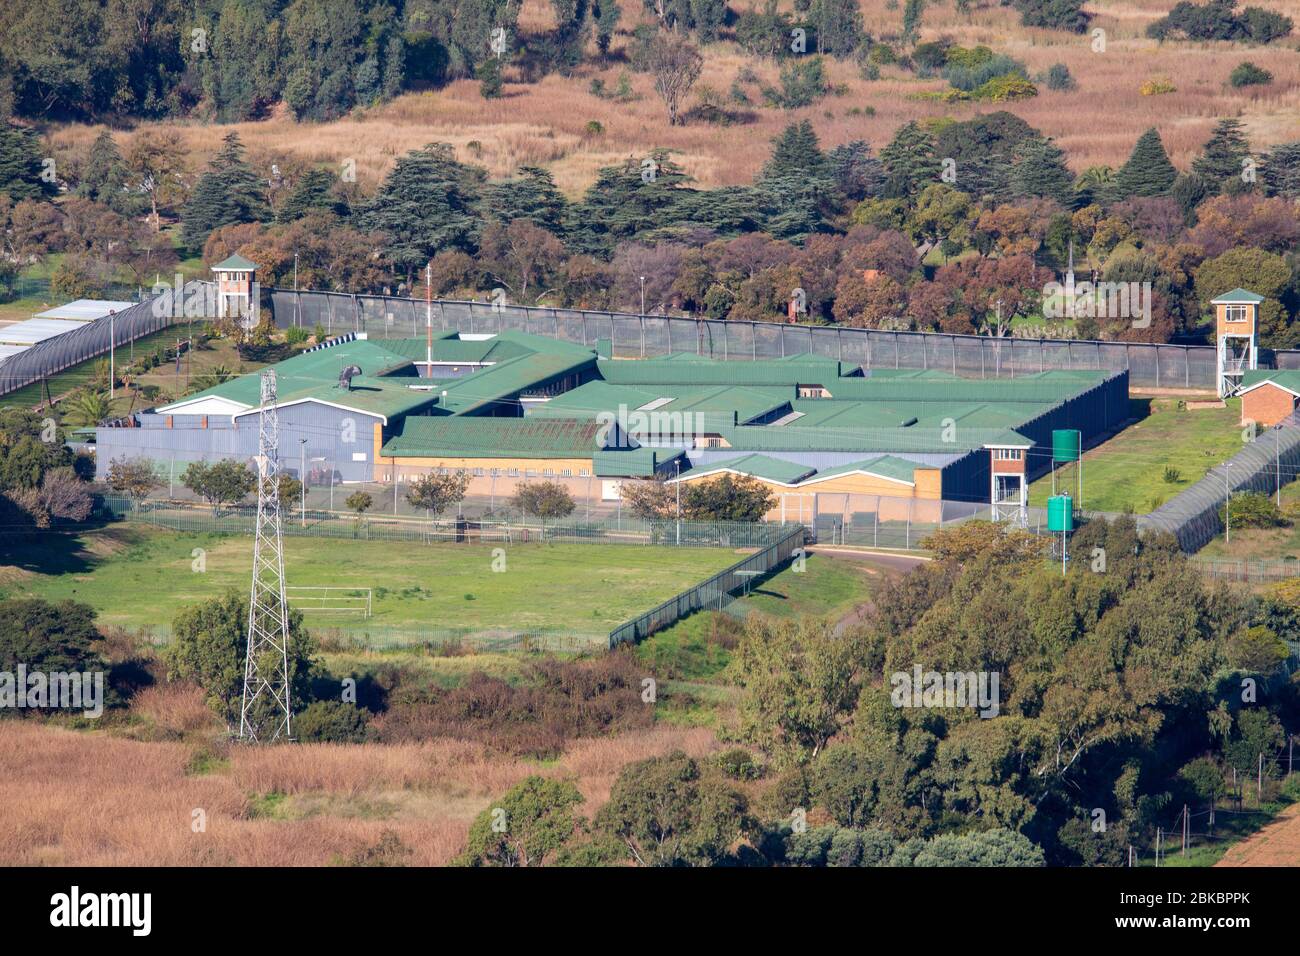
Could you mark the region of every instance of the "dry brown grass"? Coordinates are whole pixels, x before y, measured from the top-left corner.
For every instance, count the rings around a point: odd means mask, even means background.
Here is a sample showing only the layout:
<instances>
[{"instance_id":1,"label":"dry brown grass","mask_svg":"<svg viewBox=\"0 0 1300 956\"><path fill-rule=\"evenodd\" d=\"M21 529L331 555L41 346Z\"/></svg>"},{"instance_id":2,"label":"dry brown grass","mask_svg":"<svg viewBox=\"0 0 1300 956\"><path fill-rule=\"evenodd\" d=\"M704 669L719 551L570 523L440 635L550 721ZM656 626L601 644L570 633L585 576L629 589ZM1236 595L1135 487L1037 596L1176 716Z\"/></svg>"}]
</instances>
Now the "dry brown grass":
<instances>
[{"instance_id":1,"label":"dry brown grass","mask_svg":"<svg viewBox=\"0 0 1300 956\"><path fill-rule=\"evenodd\" d=\"M622 764L679 749L700 757L719 747L709 730L659 727L607 739L575 742L560 760L548 765L488 754L480 745L448 740L406 745L309 745L269 748L211 747L226 759L201 776L186 772L196 755L195 745L175 742L145 743L104 734L67 731L33 721L0 721L0 768L0 865L324 865L344 861L377 844L388 829L412 852L405 860L414 865L443 865L462 849L469 824L498 795L533 772L573 779L587 798L584 812L593 813L605 800ZM179 692L154 694L136 705L156 719L182 723L190 705ZM272 816L258 815L259 795L284 794ZM195 833L190 825L196 808L206 812L207 832Z\"/></svg>"},{"instance_id":2,"label":"dry brown grass","mask_svg":"<svg viewBox=\"0 0 1300 956\"><path fill-rule=\"evenodd\" d=\"M478 163L500 178L523 164L548 164L564 191L574 197L591 184L599 167L660 146L676 149L686 171L706 187L749 182L769 154L769 142L791 120L811 119L825 146L863 138L878 148L907 120L950 115L959 119L1000 108L993 105L945 105L908 99L914 92L943 88L942 80L923 80L889 67L876 82L862 79L853 63L830 63L831 82L847 84L848 93L795 112L755 107L756 122L724 128L700 123L672 129L646 75L631 75L639 100L620 104L592 96L587 87L598 76L611 88L625 65L586 66L571 78L552 76L535 85L507 83L505 98L484 102L474 81L458 81L439 91L408 94L391 103L326 125L299 125L284 116L234 126L254 155L285 154L313 162L339 163L354 157L361 186L372 189L400 154L435 140L453 143L461 159ZM1300 63L1293 38L1264 48L1225 43L1157 43L1142 36L1146 25L1168 10L1167 0L1088 3L1096 27L1107 31L1107 52L1092 53L1091 36L1022 28L1012 8L988 4L965 19L947 5L926 9L922 40L946 36L964 45L982 43L1022 59L1034 74L1063 61L1075 76L1079 87L1066 93L1042 89L1038 98L1005 106L1061 142L1076 172L1095 164L1122 164L1142 130L1157 126L1176 165L1186 168L1219 117L1240 116L1257 148L1297 137L1300 102ZM742 66L750 65L767 84L775 81L778 70L773 64L755 64L732 42L710 45L701 82L725 95ZM177 124L197 168L216 150L229 127ZM884 0L861 0L867 28L876 38L897 36L902 8L889 11ZM1272 85L1235 90L1226 84L1230 69L1247 58L1275 74ZM549 3L527 0L520 21L526 30L544 29L550 20ZM1178 88L1176 94L1142 97L1137 88L1151 76L1171 76ZM89 145L98 128L66 127L54 133L59 143ZM623 0L625 31L644 15L640 2ZM1300 20L1300 1L1280 0L1267 5ZM602 123L605 133L593 137L584 130L589 119ZM619 35L612 46L616 54L628 44L627 35ZM853 107L874 109L874 116L848 114ZM751 0L734 0L733 8L744 9Z\"/></svg>"}]
</instances>

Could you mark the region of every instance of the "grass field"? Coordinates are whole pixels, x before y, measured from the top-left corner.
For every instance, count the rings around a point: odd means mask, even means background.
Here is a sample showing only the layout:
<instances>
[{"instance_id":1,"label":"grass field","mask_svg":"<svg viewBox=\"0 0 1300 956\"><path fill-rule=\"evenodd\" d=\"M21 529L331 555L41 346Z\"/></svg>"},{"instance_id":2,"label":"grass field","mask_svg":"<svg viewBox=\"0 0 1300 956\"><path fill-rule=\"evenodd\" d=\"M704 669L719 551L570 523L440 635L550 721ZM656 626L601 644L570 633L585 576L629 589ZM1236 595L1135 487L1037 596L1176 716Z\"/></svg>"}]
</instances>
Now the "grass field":
<instances>
[{"instance_id":1,"label":"grass field","mask_svg":"<svg viewBox=\"0 0 1300 956\"><path fill-rule=\"evenodd\" d=\"M1230 543L1221 533L1199 552L1202 557L1229 558L1257 561L1292 558L1300 559L1300 521L1290 526L1268 529L1253 528L1232 530ZM1281 504L1283 512L1290 515L1300 514L1300 482L1293 482L1282 487Z\"/></svg>"},{"instance_id":2,"label":"grass field","mask_svg":"<svg viewBox=\"0 0 1300 956\"><path fill-rule=\"evenodd\" d=\"M600 634L738 560L730 549L678 549L608 545L534 544L509 546L505 551L505 572L494 572L492 547L454 544L412 545L359 541L344 543L289 538L284 542L287 584L374 588L373 617L368 621L355 614L319 612L308 615L308 625L387 633L391 630L416 635L445 628L496 629L552 629L577 634ZM247 589L251 566L250 537L185 534L114 528L72 537L53 534L0 563L0 597L37 596L53 600L69 598L88 603L100 613L100 624L143 629L162 637L178 610L231 588Z\"/></svg>"},{"instance_id":3,"label":"grass field","mask_svg":"<svg viewBox=\"0 0 1300 956\"><path fill-rule=\"evenodd\" d=\"M1177 398L1130 398L1131 417L1139 419L1115 437L1084 453L1082 506L1085 510L1148 513L1203 477L1213 467L1241 450L1240 400L1229 400L1224 408L1179 410ZM1053 487L1050 474L1035 481L1030 488L1030 505L1044 507ZM1075 464L1057 469L1057 486L1074 492L1076 477ZM1177 481L1166 481L1165 472L1170 467L1178 472Z\"/></svg>"},{"instance_id":4,"label":"grass field","mask_svg":"<svg viewBox=\"0 0 1300 956\"><path fill-rule=\"evenodd\" d=\"M867 565L812 554L808 557L803 573L787 567L755 588L749 596L739 599L722 612L708 611L699 612L643 641L637 650L639 657L658 672L683 680L706 680L716 677L730 659L729 646L733 646L744 616L754 612L783 618L803 615L844 617L858 605L869 600L873 583L880 575Z\"/></svg>"}]
</instances>

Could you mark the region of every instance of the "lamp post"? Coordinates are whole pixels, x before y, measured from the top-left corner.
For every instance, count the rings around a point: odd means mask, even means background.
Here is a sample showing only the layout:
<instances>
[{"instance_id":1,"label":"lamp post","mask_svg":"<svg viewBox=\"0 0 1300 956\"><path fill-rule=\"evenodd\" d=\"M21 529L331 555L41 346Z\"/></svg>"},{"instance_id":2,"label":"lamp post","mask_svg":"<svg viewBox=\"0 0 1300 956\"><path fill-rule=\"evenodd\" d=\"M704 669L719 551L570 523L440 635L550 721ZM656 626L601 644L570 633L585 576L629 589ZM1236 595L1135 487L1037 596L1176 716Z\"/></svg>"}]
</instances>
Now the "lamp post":
<instances>
[{"instance_id":1,"label":"lamp post","mask_svg":"<svg viewBox=\"0 0 1300 956\"><path fill-rule=\"evenodd\" d=\"M300 485L300 516L301 526L305 527L305 500L307 488L305 466L305 446L307 442L307 438L300 438L300 471L299 475Z\"/></svg>"},{"instance_id":2,"label":"lamp post","mask_svg":"<svg viewBox=\"0 0 1300 956\"><path fill-rule=\"evenodd\" d=\"M676 510L676 543L679 547L681 543L681 514L680 491L680 457L674 460L675 470Z\"/></svg>"},{"instance_id":3,"label":"lamp post","mask_svg":"<svg viewBox=\"0 0 1300 956\"><path fill-rule=\"evenodd\" d=\"M641 306L640 311L643 318L645 314L645 277L640 275L640 302Z\"/></svg>"},{"instance_id":4,"label":"lamp post","mask_svg":"<svg viewBox=\"0 0 1300 956\"><path fill-rule=\"evenodd\" d=\"M115 310L109 310L110 334L110 373L109 380L110 390L110 401L115 397L115 328L114 324Z\"/></svg>"}]
</instances>

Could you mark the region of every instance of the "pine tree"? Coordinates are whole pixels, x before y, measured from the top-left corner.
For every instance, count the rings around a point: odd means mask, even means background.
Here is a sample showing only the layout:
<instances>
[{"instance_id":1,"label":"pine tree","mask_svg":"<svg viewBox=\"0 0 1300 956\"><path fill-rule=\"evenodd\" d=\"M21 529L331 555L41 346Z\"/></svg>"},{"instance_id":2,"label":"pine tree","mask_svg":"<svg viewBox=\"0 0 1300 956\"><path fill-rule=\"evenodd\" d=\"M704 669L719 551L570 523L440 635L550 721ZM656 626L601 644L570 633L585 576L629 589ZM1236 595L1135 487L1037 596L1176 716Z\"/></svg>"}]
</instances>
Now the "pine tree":
<instances>
[{"instance_id":1,"label":"pine tree","mask_svg":"<svg viewBox=\"0 0 1300 956\"><path fill-rule=\"evenodd\" d=\"M483 210L485 218L506 224L519 219L527 220L557 236L563 237L568 202L558 189L550 172L540 167L526 166L520 168L518 177L501 182L489 184L483 189Z\"/></svg>"},{"instance_id":2,"label":"pine tree","mask_svg":"<svg viewBox=\"0 0 1300 956\"><path fill-rule=\"evenodd\" d=\"M666 150L659 149L643 162L631 157L620 166L602 168L581 202L571 206L567 231L571 249L593 255L608 256L618 242L636 237L640 233L672 226L679 221L679 203L692 193L682 187L688 178Z\"/></svg>"},{"instance_id":3,"label":"pine tree","mask_svg":"<svg viewBox=\"0 0 1300 956\"><path fill-rule=\"evenodd\" d=\"M914 121L910 121L900 128L891 142L882 149L880 158L886 173L885 196L889 198L901 198L912 199L926 186L938 180L942 165L935 153L934 140Z\"/></svg>"},{"instance_id":4,"label":"pine tree","mask_svg":"<svg viewBox=\"0 0 1300 956\"><path fill-rule=\"evenodd\" d=\"M1177 171L1169 159L1157 131L1153 128L1144 132L1137 142L1129 158L1116 174L1110 185L1109 193L1112 199L1117 201L1133 197L1148 197L1168 195L1177 176Z\"/></svg>"},{"instance_id":5,"label":"pine tree","mask_svg":"<svg viewBox=\"0 0 1300 956\"><path fill-rule=\"evenodd\" d=\"M211 231L226 225L271 220L272 214L266 200L262 182L244 158L244 150L237 134L232 132L224 138L222 148L198 182L183 212L182 242L190 249L201 249Z\"/></svg>"},{"instance_id":6,"label":"pine tree","mask_svg":"<svg viewBox=\"0 0 1300 956\"><path fill-rule=\"evenodd\" d=\"M346 203L339 199L335 193L338 177L328 168L316 167L305 173L284 201L277 217L279 222L284 223L296 221L312 211L325 210L340 216L346 216L349 210Z\"/></svg>"},{"instance_id":7,"label":"pine tree","mask_svg":"<svg viewBox=\"0 0 1300 956\"><path fill-rule=\"evenodd\" d=\"M1270 196L1281 196L1291 199L1300 198L1300 141L1276 145L1268 150L1261 159L1259 176Z\"/></svg>"},{"instance_id":8,"label":"pine tree","mask_svg":"<svg viewBox=\"0 0 1300 956\"><path fill-rule=\"evenodd\" d=\"M480 189L484 176L482 170L458 163L450 144L434 143L400 157L395 166L358 218L361 228L387 235L386 256L395 266L409 275L425 265L437 252L452 250L475 251L480 221Z\"/></svg>"},{"instance_id":9,"label":"pine tree","mask_svg":"<svg viewBox=\"0 0 1300 956\"><path fill-rule=\"evenodd\" d=\"M124 160L110 133L104 129L93 142L76 194L103 203L120 214L131 215L141 211L140 199L125 191L128 174Z\"/></svg>"},{"instance_id":10,"label":"pine tree","mask_svg":"<svg viewBox=\"0 0 1300 956\"><path fill-rule=\"evenodd\" d=\"M1022 145L1018 161L1013 166L1010 173L1010 190L1014 196L1049 198L1068 208L1074 200L1073 178L1065 162L1065 153L1048 138L1034 138Z\"/></svg>"},{"instance_id":11,"label":"pine tree","mask_svg":"<svg viewBox=\"0 0 1300 956\"><path fill-rule=\"evenodd\" d=\"M808 11L807 21L815 31L817 52L843 58L852 54L863 38L863 19L857 0L813 0Z\"/></svg>"},{"instance_id":12,"label":"pine tree","mask_svg":"<svg viewBox=\"0 0 1300 956\"><path fill-rule=\"evenodd\" d=\"M788 176L798 177L825 178L830 172L827 158L821 149L817 137L810 121L805 120L787 125L780 135L773 140L773 153L760 172L759 181L772 180Z\"/></svg>"},{"instance_id":13,"label":"pine tree","mask_svg":"<svg viewBox=\"0 0 1300 956\"><path fill-rule=\"evenodd\" d=\"M1242 131L1242 125L1237 119L1224 119L1217 124L1201 155L1193 161L1192 171L1206 183L1212 195L1222 192L1225 188L1235 189L1244 185L1241 177L1244 165L1250 154L1249 145Z\"/></svg>"},{"instance_id":14,"label":"pine tree","mask_svg":"<svg viewBox=\"0 0 1300 956\"><path fill-rule=\"evenodd\" d=\"M42 179L43 165L38 137L34 130L0 121L0 194L6 194L14 201L44 198L53 194L55 185Z\"/></svg>"}]
</instances>

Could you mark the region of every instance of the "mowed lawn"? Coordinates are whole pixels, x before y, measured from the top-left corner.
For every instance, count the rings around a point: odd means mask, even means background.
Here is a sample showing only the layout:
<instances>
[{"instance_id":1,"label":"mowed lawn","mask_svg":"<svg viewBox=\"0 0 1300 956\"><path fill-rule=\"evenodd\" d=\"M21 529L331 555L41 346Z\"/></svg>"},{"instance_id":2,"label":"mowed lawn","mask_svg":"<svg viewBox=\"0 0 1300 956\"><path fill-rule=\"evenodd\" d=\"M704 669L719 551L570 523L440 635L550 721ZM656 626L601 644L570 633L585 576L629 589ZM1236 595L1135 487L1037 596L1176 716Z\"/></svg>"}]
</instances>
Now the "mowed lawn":
<instances>
[{"instance_id":1,"label":"mowed lawn","mask_svg":"<svg viewBox=\"0 0 1300 956\"><path fill-rule=\"evenodd\" d=\"M1243 447L1239 399L1229 399L1224 408L1178 409L1178 398L1130 398L1131 416L1139 420L1108 441L1084 453L1082 508L1093 511L1148 513L1200 479L1216 465L1238 453ZM1050 473L1034 482L1030 488L1030 505L1044 507L1053 487ZM1074 493L1076 485L1076 465L1072 463L1057 468L1057 487ZM1177 481L1166 480L1165 471L1171 467L1178 472ZM1050 449L1035 449L1035 454L1050 455Z\"/></svg>"},{"instance_id":2,"label":"mowed lawn","mask_svg":"<svg viewBox=\"0 0 1300 956\"><path fill-rule=\"evenodd\" d=\"M726 548L703 549L609 545L519 544L504 546L504 571L493 571L494 546L353 541L288 537L285 541L286 580L289 585L374 588L372 619L355 614L318 612L307 615L308 625L382 632L389 628L416 633L445 628L500 629L549 628L577 634L603 633L740 559L740 553ZM173 617L182 608L234 588L244 592L250 585L252 538L111 528L75 537L51 535L13 555L0 556L0 597L38 596L53 600L70 598L92 605L103 623L168 635Z\"/></svg>"}]
</instances>

